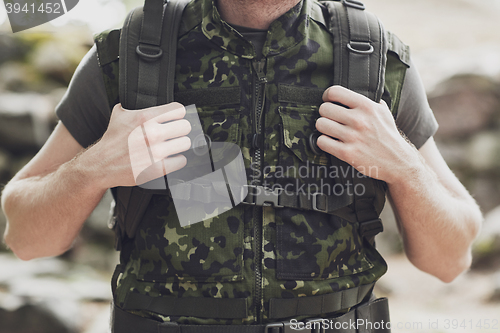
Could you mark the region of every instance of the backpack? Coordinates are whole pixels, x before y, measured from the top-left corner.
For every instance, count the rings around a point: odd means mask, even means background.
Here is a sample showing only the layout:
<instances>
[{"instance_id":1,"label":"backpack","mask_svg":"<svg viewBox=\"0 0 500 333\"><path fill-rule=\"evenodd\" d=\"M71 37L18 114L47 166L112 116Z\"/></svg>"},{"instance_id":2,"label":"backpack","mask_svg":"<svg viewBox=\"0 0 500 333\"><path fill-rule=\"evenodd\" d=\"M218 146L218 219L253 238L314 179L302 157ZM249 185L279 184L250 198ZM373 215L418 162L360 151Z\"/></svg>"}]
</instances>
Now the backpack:
<instances>
[{"instance_id":1,"label":"backpack","mask_svg":"<svg viewBox=\"0 0 500 333\"><path fill-rule=\"evenodd\" d=\"M145 0L144 7L137 8L129 14L121 30L112 30L104 39L101 35L96 37L100 66L110 61L119 54L119 100L126 109L141 109L174 101L174 80L177 39L170 36L177 36L182 29L181 20L182 12L190 0L172 0L164 4L162 0ZM324 7L329 29L333 36L334 58L334 83L348 88L378 102L383 98L390 105L397 108L400 96L389 96L384 93L386 63L388 49L396 54L404 65L409 62L409 50L395 35L385 31L382 25L374 15L366 11L362 3L355 0L321 1ZM120 187L111 189L116 202L111 227L116 231L116 249L121 251L125 242L132 239L152 197L158 191L135 187ZM368 177L363 182L366 189L365 195L359 198L352 196L342 205L353 204L362 237L372 243L375 235L384 230L379 215L386 198L380 198L375 187L386 188L385 183ZM324 199L321 203L315 196L298 208L296 203L290 203L289 207L321 211L329 213L335 210L335 203ZM270 196L266 199L261 200L261 204L272 204L276 206L279 198ZM394 71L404 78L405 65ZM119 49L113 46L119 37Z\"/></svg>"}]
</instances>

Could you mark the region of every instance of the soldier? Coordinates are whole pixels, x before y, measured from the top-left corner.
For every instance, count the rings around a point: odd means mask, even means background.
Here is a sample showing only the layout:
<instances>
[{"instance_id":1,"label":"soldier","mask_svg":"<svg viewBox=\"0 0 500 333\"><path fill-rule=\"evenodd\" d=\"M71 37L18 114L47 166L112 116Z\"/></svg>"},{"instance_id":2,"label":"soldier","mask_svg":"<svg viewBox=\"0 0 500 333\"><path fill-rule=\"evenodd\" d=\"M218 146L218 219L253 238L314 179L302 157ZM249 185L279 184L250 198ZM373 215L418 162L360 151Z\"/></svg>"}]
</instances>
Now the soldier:
<instances>
[{"instance_id":1,"label":"soldier","mask_svg":"<svg viewBox=\"0 0 500 333\"><path fill-rule=\"evenodd\" d=\"M471 265L471 244L478 232L482 218L479 207L446 165L432 138L437 126L416 70L408 57L408 48L394 38L387 54L385 92L380 103L333 83L334 55L324 6L312 0L218 0L192 0L185 9L179 36L175 80L176 101L196 104L205 133L214 141L232 142L241 146L247 172L256 187L297 184L294 195L299 200L288 206L240 205L218 216L185 228L180 226L169 195L153 195L133 234L121 231L122 264L115 275L114 332L220 332L230 323L234 332L286 331L289 320L330 319L339 324L339 332L356 332L362 328L345 325L361 318L388 322L380 301L369 301L373 284L387 270L384 262L361 226L377 220L387 193L394 210L408 259L418 268L449 283ZM129 133L145 122L161 115L150 143L163 150L165 175L183 167L187 161L181 153L190 148L190 125L184 118L184 108L178 102L132 112L118 104L118 58L94 47L82 61L56 113L61 120L40 152L16 175L3 191L2 206L9 220L4 240L21 260L58 255L68 250L83 224L108 188L136 186L128 152ZM330 193L334 200L326 199L320 209L317 193L300 197L297 188L304 184L321 186L326 178L334 184L362 184L358 194ZM110 42L111 33L98 38L98 47ZM389 327L367 328L371 332L387 332ZM305 176L296 171L304 166L311 173ZM370 178L351 172L352 166ZM316 145L309 141L318 132ZM334 211L329 205L339 204Z\"/></svg>"}]
</instances>

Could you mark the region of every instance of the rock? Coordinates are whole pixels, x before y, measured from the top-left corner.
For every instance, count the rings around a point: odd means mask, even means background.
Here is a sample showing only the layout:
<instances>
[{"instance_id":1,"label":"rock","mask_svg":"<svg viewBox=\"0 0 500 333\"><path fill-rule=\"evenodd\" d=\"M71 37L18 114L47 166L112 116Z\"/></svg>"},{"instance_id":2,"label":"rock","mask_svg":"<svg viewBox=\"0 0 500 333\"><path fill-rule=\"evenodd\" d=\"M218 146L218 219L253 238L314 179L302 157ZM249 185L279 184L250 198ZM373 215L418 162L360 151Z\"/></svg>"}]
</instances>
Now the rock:
<instances>
[{"instance_id":1,"label":"rock","mask_svg":"<svg viewBox=\"0 0 500 333\"><path fill-rule=\"evenodd\" d=\"M500 206L487 213L480 234L474 243L473 248L473 258L472 269L488 270L490 271L500 269Z\"/></svg>"},{"instance_id":2,"label":"rock","mask_svg":"<svg viewBox=\"0 0 500 333\"><path fill-rule=\"evenodd\" d=\"M500 181L498 173L492 172L485 173L478 172L474 173L466 174L461 180L480 206L483 212L488 212L500 205L500 186L498 185Z\"/></svg>"},{"instance_id":3,"label":"rock","mask_svg":"<svg viewBox=\"0 0 500 333\"><path fill-rule=\"evenodd\" d=\"M83 320L81 313L84 304L91 302L99 304L109 304L111 297L110 279L111 273L101 274L91 267L82 265L70 264L58 258L48 258L25 262L19 260L10 254L0 254L0 317L0 333L55 332L78 332L82 326L88 326ZM34 326L37 322L39 327Z\"/></svg>"},{"instance_id":4,"label":"rock","mask_svg":"<svg viewBox=\"0 0 500 333\"><path fill-rule=\"evenodd\" d=\"M22 63L10 61L0 66L0 91L8 91L17 92L38 90L42 83L40 81L40 77L32 68L29 64Z\"/></svg>"},{"instance_id":5,"label":"rock","mask_svg":"<svg viewBox=\"0 0 500 333\"><path fill-rule=\"evenodd\" d=\"M493 291L488 299L488 302L495 303L500 303L500 272L498 273L497 273L493 276L494 282L494 287Z\"/></svg>"},{"instance_id":6,"label":"rock","mask_svg":"<svg viewBox=\"0 0 500 333\"><path fill-rule=\"evenodd\" d=\"M0 53L0 64L10 60L13 60L21 58L25 56L29 49L28 44L23 41L8 34L0 34L0 50L3 50Z\"/></svg>"},{"instance_id":7,"label":"rock","mask_svg":"<svg viewBox=\"0 0 500 333\"><path fill-rule=\"evenodd\" d=\"M75 327L69 327L49 310L48 309L38 305L26 304L13 311L10 311L0 308L0 333L25 333L29 332L46 333L71 333L76 332Z\"/></svg>"},{"instance_id":8,"label":"rock","mask_svg":"<svg viewBox=\"0 0 500 333\"><path fill-rule=\"evenodd\" d=\"M54 111L55 106L52 98L48 96L34 93L5 93L0 96L0 143L1 147L11 151L37 150L43 145L50 134L56 122Z\"/></svg>"},{"instance_id":9,"label":"rock","mask_svg":"<svg viewBox=\"0 0 500 333\"><path fill-rule=\"evenodd\" d=\"M6 218L2 210L0 210L0 235L3 235L5 230L6 224ZM3 242L1 243L0 244L0 253L7 250L7 248L4 244Z\"/></svg>"},{"instance_id":10,"label":"rock","mask_svg":"<svg viewBox=\"0 0 500 333\"><path fill-rule=\"evenodd\" d=\"M66 31L54 35L36 44L36 46L29 56L29 62L35 68L33 69L51 79L63 84L68 84L78 64L92 44L88 39L88 32L84 29L73 28L69 27Z\"/></svg>"},{"instance_id":11,"label":"rock","mask_svg":"<svg viewBox=\"0 0 500 333\"><path fill-rule=\"evenodd\" d=\"M433 92L429 94L429 103L440 126L439 130L436 134L436 138L442 140L464 138L490 126L494 117L495 113L500 113L500 101L499 96L500 86L490 78L471 74L472 75L458 75L451 78L439 85Z\"/></svg>"},{"instance_id":12,"label":"rock","mask_svg":"<svg viewBox=\"0 0 500 333\"><path fill-rule=\"evenodd\" d=\"M471 168L478 172L484 172L490 170L498 170L500 167L500 132L496 131L492 131L482 132L474 136L471 141L467 150L469 158L468 160Z\"/></svg>"},{"instance_id":13,"label":"rock","mask_svg":"<svg viewBox=\"0 0 500 333\"><path fill-rule=\"evenodd\" d=\"M7 151L3 149L0 148L0 184L5 184L10 178L10 174L11 154Z\"/></svg>"}]
</instances>

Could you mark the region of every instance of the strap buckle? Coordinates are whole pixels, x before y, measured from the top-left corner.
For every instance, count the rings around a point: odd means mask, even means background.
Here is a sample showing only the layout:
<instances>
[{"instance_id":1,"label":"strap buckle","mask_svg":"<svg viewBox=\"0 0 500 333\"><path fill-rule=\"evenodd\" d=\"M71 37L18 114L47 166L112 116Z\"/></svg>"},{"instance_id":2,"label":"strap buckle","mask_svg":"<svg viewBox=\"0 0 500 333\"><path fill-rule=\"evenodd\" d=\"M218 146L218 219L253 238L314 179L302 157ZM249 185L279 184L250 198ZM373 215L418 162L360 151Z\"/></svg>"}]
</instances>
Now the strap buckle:
<instances>
[{"instance_id":1,"label":"strap buckle","mask_svg":"<svg viewBox=\"0 0 500 333\"><path fill-rule=\"evenodd\" d=\"M276 208L280 208L285 207L279 204L279 197L281 193L282 193L284 189L280 187L276 187L274 190L261 186L249 185L245 185L249 189L248 194L243 203L251 205L264 206L273 206Z\"/></svg>"},{"instance_id":2,"label":"strap buckle","mask_svg":"<svg viewBox=\"0 0 500 333\"><path fill-rule=\"evenodd\" d=\"M324 194L321 192L315 192L317 193L312 193L312 209L315 211L326 213L328 212L328 197ZM318 201L317 196L319 195L323 195L325 198L325 207L326 208L322 209L319 207L318 206Z\"/></svg>"},{"instance_id":3,"label":"strap buckle","mask_svg":"<svg viewBox=\"0 0 500 333\"><path fill-rule=\"evenodd\" d=\"M363 10L365 10L365 6L362 2L354 0L342 0L342 3L346 6L347 6L358 9Z\"/></svg>"}]
</instances>

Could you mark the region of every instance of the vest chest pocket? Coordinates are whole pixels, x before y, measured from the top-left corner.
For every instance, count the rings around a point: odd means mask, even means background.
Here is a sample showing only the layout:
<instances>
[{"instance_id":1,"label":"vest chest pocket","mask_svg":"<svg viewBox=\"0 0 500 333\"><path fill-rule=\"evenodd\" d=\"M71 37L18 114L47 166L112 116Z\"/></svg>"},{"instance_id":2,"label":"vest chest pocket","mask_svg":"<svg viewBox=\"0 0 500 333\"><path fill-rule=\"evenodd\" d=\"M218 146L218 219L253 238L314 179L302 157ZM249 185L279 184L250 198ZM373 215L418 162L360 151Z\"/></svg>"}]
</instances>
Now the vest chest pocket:
<instances>
[{"instance_id":1,"label":"vest chest pocket","mask_svg":"<svg viewBox=\"0 0 500 333\"><path fill-rule=\"evenodd\" d=\"M286 208L276 209L276 274L278 279L291 280L318 280L331 279L356 274L370 269L374 266L367 257L356 225L338 216L315 211ZM294 178L300 178L298 184L306 184L305 192L321 192L328 195L339 195L340 187L334 187L335 184L342 183L340 165L333 165L336 160L324 151L317 155L310 146L310 136L316 132L315 124L319 116L318 107L280 107L279 112L283 125L282 141L283 145L280 154L280 164L284 169L299 168L293 175L288 171L286 181L290 182Z\"/></svg>"},{"instance_id":2,"label":"vest chest pocket","mask_svg":"<svg viewBox=\"0 0 500 333\"><path fill-rule=\"evenodd\" d=\"M283 154L280 160L286 164L291 164L286 158L293 155L301 162L308 164L329 165L329 155L319 150L320 154L316 154L311 146L310 139L312 135L317 134L315 127L316 120L320 117L317 107L279 107L279 113L281 118L283 129L282 137L284 148L281 153Z\"/></svg>"}]
</instances>

